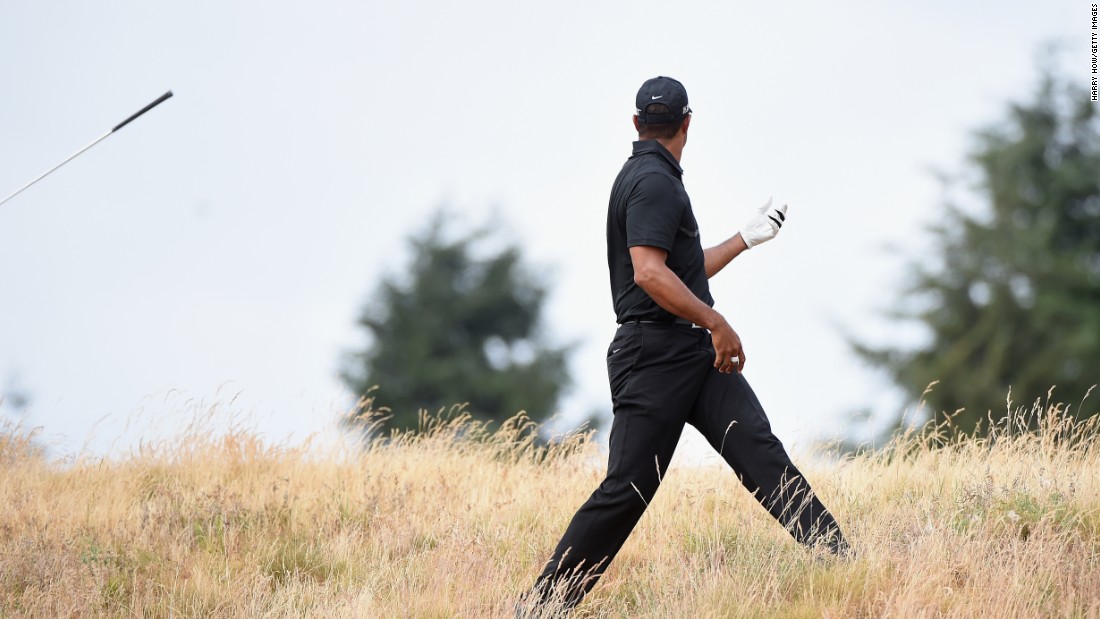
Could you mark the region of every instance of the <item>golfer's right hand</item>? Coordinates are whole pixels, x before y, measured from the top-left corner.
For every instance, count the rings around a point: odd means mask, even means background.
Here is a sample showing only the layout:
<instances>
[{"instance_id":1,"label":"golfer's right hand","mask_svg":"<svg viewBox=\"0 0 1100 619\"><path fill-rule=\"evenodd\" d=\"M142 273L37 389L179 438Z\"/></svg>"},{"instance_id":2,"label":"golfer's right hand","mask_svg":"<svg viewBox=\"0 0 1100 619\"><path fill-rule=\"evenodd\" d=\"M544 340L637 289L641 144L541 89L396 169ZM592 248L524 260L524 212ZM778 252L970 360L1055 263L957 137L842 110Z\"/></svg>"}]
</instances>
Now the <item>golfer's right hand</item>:
<instances>
[{"instance_id":1,"label":"golfer's right hand","mask_svg":"<svg viewBox=\"0 0 1100 619\"><path fill-rule=\"evenodd\" d=\"M740 338L734 330L724 320L717 328L711 329L712 343L716 354L714 367L723 373L731 373L736 370L739 374L743 371L746 361Z\"/></svg>"}]
</instances>

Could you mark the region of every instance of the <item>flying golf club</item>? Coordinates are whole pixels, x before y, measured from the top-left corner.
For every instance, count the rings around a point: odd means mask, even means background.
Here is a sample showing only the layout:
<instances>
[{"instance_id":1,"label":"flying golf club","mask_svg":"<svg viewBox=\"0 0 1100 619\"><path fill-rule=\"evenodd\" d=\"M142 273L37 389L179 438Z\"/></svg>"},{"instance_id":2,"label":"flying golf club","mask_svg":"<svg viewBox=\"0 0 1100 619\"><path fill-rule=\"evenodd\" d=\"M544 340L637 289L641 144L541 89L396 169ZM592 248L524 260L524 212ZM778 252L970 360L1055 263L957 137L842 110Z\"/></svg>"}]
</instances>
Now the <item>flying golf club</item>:
<instances>
[{"instance_id":1,"label":"flying golf club","mask_svg":"<svg viewBox=\"0 0 1100 619\"><path fill-rule=\"evenodd\" d=\"M0 201L1 205L36 183L40 180L100 142L169 98L173 96L172 91L168 91L114 127L110 130L79 150L75 153L40 175L24 185Z\"/></svg>"}]
</instances>

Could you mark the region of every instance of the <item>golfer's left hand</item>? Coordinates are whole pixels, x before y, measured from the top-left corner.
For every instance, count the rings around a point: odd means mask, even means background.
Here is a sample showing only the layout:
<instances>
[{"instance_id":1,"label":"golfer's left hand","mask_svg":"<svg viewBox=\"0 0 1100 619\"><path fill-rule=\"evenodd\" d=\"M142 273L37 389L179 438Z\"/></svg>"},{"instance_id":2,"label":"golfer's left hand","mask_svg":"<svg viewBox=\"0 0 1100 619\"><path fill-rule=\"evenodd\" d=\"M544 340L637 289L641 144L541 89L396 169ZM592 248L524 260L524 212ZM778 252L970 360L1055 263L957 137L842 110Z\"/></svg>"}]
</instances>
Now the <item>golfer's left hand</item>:
<instances>
[{"instance_id":1,"label":"golfer's left hand","mask_svg":"<svg viewBox=\"0 0 1100 619\"><path fill-rule=\"evenodd\" d=\"M745 225L741 230L740 233L747 247L750 248L775 238L786 219L787 205L785 204L780 207L772 207L772 199L770 198Z\"/></svg>"}]
</instances>

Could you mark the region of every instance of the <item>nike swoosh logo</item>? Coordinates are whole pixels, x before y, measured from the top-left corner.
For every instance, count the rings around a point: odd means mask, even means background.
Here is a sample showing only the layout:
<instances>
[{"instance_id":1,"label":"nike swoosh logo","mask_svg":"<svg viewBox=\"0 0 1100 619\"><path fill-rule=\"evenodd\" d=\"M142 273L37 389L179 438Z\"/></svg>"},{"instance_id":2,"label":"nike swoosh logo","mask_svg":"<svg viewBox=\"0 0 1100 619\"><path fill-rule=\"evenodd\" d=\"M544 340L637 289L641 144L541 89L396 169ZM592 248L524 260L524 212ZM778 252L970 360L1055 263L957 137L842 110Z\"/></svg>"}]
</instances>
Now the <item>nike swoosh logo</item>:
<instances>
[{"instance_id":1,"label":"nike swoosh logo","mask_svg":"<svg viewBox=\"0 0 1100 619\"><path fill-rule=\"evenodd\" d=\"M622 349L620 348L612 350L612 354L618 353L617 352Z\"/></svg>"},{"instance_id":2,"label":"nike swoosh logo","mask_svg":"<svg viewBox=\"0 0 1100 619\"><path fill-rule=\"evenodd\" d=\"M653 100L656 100L664 97L662 96L664 95L660 95L656 96L651 96L652 101Z\"/></svg>"}]
</instances>

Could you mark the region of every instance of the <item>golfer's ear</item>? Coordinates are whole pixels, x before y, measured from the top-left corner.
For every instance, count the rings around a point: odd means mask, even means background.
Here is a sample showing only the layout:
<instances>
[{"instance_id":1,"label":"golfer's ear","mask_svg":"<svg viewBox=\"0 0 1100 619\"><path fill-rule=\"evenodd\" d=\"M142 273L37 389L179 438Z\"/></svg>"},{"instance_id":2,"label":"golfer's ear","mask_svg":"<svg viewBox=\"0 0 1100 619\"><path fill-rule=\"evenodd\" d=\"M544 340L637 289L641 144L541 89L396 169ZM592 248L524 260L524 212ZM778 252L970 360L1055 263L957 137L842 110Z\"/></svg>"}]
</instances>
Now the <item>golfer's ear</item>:
<instances>
[{"instance_id":1,"label":"golfer's ear","mask_svg":"<svg viewBox=\"0 0 1100 619\"><path fill-rule=\"evenodd\" d=\"M687 114L684 118L682 126L681 131L686 134L692 118L691 114Z\"/></svg>"},{"instance_id":2,"label":"golfer's ear","mask_svg":"<svg viewBox=\"0 0 1100 619\"><path fill-rule=\"evenodd\" d=\"M640 131L640 124L639 119L637 115L635 115L631 118L633 118L633 123L636 131Z\"/></svg>"}]
</instances>

